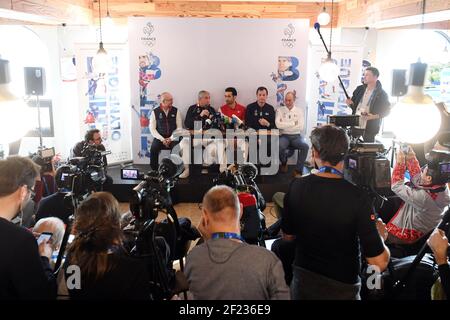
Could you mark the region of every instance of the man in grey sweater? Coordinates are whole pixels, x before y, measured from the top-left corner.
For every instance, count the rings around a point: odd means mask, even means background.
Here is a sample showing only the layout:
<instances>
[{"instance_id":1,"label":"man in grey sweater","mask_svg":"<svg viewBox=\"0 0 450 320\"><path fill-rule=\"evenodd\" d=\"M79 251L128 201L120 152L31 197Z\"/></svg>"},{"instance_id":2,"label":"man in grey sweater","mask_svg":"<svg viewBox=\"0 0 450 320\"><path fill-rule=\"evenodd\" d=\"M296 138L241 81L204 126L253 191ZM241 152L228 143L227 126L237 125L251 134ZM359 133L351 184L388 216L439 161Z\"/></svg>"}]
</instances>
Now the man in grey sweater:
<instances>
[{"instance_id":1,"label":"man in grey sweater","mask_svg":"<svg viewBox=\"0 0 450 320\"><path fill-rule=\"evenodd\" d=\"M206 193L203 199L202 216L199 226L199 230L206 242L195 247L187 257L185 273L189 283L191 293L194 299L207 300L253 300L290 299L289 290L284 279L284 273L281 262L272 252L264 248L244 243L240 235L240 219L242 207L239 203L236 193L230 188L226 186L215 186Z\"/></svg>"}]
</instances>

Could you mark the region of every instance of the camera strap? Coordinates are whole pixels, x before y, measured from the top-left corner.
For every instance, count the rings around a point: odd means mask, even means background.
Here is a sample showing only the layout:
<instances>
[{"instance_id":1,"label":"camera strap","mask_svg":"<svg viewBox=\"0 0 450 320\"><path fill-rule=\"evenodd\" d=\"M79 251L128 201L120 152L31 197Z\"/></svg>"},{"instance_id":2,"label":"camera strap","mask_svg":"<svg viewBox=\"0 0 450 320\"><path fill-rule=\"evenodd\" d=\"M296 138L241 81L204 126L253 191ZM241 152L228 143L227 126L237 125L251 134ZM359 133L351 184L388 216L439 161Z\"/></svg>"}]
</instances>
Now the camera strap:
<instances>
[{"instance_id":1,"label":"camera strap","mask_svg":"<svg viewBox=\"0 0 450 320\"><path fill-rule=\"evenodd\" d=\"M327 166L323 166L317 170L321 173L331 173L343 177L343 173L340 171L332 167Z\"/></svg>"},{"instance_id":2,"label":"camera strap","mask_svg":"<svg viewBox=\"0 0 450 320\"><path fill-rule=\"evenodd\" d=\"M239 240L243 242L244 242L244 240L239 234L230 232L216 232L218 233L213 233L211 237L213 239L217 239L221 238L226 239L234 239Z\"/></svg>"}]
</instances>

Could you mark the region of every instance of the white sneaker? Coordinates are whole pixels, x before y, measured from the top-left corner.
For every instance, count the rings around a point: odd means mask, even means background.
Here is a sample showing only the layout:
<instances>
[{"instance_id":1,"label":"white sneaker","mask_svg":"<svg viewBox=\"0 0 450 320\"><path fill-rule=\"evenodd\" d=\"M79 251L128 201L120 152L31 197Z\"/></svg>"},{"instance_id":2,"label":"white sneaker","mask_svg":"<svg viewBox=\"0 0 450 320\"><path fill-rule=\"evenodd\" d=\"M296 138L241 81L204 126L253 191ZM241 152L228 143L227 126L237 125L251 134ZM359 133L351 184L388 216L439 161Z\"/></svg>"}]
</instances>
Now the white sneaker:
<instances>
[{"instance_id":1,"label":"white sneaker","mask_svg":"<svg viewBox=\"0 0 450 320\"><path fill-rule=\"evenodd\" d=\"M182 173L179 177L181 179L183 179L189 177L189 166L187 165L184 166L184 171Z\"/></svg>"}]
</instances>

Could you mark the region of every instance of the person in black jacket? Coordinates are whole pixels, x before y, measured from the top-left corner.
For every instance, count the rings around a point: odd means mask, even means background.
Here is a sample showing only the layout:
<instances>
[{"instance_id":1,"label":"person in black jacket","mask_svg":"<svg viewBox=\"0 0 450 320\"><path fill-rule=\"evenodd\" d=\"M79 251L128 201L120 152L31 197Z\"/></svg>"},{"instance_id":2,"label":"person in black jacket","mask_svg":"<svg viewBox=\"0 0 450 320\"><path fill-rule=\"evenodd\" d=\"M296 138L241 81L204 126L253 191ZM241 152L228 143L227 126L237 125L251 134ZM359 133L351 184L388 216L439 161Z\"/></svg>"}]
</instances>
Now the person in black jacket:
<instances>
[{"instance_id":1,"label":"person in black jacket","mask_svg":"<svg viewBox=\"0 0 450 320\"><path fill-rule=\"evenodd\" d=\"M4 160L0 160L0 278L0 300L25 299L51 299L56 297L56 281L49 263L52 253L51 242L45 240L38 246L36 239L31 232L20 226L14 225L11 221L18 213L22 212L24 203L28 201L33 194L33 188L39 175L39 167L28 158L14 156Z\"/></svg>"},{"instance_id":2,"label":"person in black jacket","mask_svg":"<svg viewBox=\"0 0 450 320\"><path fill-rule=\"evenodd\" d=\"M268 92L267 88L263 87L259 87L256 92L257 100L247 106L245 120L246 118L246 126L253 129L257 130L264 129L268 130L276 128L275 121L275 111L272 105L266 103Z\"/></svg>"},{"instance_id":3,"label":"person in black jacket","mask_svg":"<svg viewBox=\"0 0 450 320\"><path fill-rule=\"evenodd\" d=\"M447 254L449 245L448 240L443 231L439 229L435 229L429 238L427 242L434 254L436 263L437 264L441 280L442 286L446 295L447 300L450 300L450 267L448 261L448 256Z\"/></svg>"},{"instance_id":4,"label":"person in black jacket","mask_svg":"<svg viewBox=\"0 0 450 320\"><path fill-rule=\"evenodd\" d=\"M212 120L217 116L217 112L210 104L210 92L201 89L198 94L198 100L197 104L191 105L188 109L185 120L185 126L187 130L206 130L211 128ZM215 162L220 164L220 172L226 171L226 164L223 158L225 145L220 139L192 139L192 146L197 147L201 144L205 149L205 151L202 163L209 165ZM182 157L185 169L179 178L187 178L189 175L189 164L192 163L191 158L191 139L183 139L180 144L182 152Z\"/></svg>"},{"instance_id":5,"label":"person in black jacket","mask_svg":"<svg viewBox=\"0 0 450 320\"><path fill-rule=\"evenodd\" d=\"M62 179L64 173L65 167L60 167L56 172L55 177L55 181L57 188L57 192L49 196L42 199L39 204L36 213L35 221L37 222L41 219L49 217L56 217L60 219L65 223L69 223L69 217L74 213L71 207L67 205L67 201L65 199L66 195L71 191L64 187L65 183Z\"/></svg>"},{"instance_id":6,"label":"person in black jacket","mask_svg":"<svg viewBox=\"0 0 450 320\"><path fill-rule=\"evenodd\" d=\"M381 272L387 267L390 256L389 249L385 246L386 228L384 224L376 221L370 206L370 200L364 193L343 178L344 158L349 148L349 139L343 129L332 125L324 125L311 131L312 161L319 169L313 174L294 179L291 183L288 191L284 198L281 226L284 241L295 241L295 250L291 288L292 299L307 299L320 300L325 299L338 300L345 299L352 300L360 298L359 293L361 284L359 276L360 272L361 251L366 258L367 263L378 267Z\"/></svg>"},{"instance_id":7,"label":"person in black jacket","mask_svg":"<svg viewBox=\"0 0 450 320\"><path fill-rule=\"evenodd\" d=\"M382 118L388 115L390 108L390 104L387 93L382 89L382 85L378 79L379 75L379 70L373 67L367 67L364 73L363 85L358 86L353 93L352 98L346 100L346 102L352 110L352 114L360 115L360 125L354 128L352 132L353 136L363 136L364 142L373 142L380 129Z\"/></svg>"},{"instance_id":8,"label":"person in black jacket","mask_svg":"<svg viewBox=\"0 0 450 320\"><path fill-rule=\"evenodd\" d=\"M66 261L64 265L64 272L70 297L77 300L110 299L137 299L141 300L150 299L150 281L148 272L144 261L128 256L122 246L123 233L120 227L120 221L121 215L118 202L109 192L97 192L81 203L77 210L73 228L75 232L75 237L68 249ZM79 284L74 277L76 274L69 266L79 266Z\"/></svg>"},{"instance_id":9,"label":"person in black jacket","mask_svg":"<svg viewBox=\"0 0 450 320\"><path fill-rule=\"evenodd\" d=\"M247 127L257 131L262 130L267 130L276 129L276 124L275 120L276 116L274 107L271 105L266 103L268 92L267 88L263 87L258 87L256 93L257 100L247 106L245 119ZM276 143L272 143L273 136L268 136L265 144L261 138L258 141L259 150L258 148L258 160L255 159L255 155L251 153L249 154L250 162L257 162L261 164L261 159L265 156L270 157L272 163L278 168L278 161L279 163L278 155L275 158L275 154L278 154L278 144ZM261 146L264 146L267 151L267 153L262 152ZM272 150L272 146L275 150Z\"/></svg>"},{"instance_id":10,"label":"person in black jacket","mask_svg":"<svg viewBox=\"0 0 450 320\"><path fill-rule=\"evenodd\" d=\"M207 120L212 118L216 113L215 109L210 105L210 93L203 90L198 93L198 100L197 104L191 105L188 109L185 120L185 125L186 129L190 130L194 130L195 122L197 121L201 121L202 128L201 129L205 127Z\"/></svg>"}]
</instances>

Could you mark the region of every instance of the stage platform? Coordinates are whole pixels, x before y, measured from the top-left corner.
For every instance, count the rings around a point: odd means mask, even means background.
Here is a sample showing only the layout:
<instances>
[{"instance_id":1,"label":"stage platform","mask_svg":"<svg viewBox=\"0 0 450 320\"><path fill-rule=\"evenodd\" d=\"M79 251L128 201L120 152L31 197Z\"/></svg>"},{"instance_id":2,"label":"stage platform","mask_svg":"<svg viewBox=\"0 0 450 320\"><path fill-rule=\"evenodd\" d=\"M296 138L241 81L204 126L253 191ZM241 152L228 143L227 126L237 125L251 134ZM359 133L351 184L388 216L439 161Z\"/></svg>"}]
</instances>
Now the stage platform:
<instances>
[{"instance_id":1,"label":"stage platform","mask_svg":"<svg viewBox=\"0 0 450 320\"><path fill-rule=\"evenodd\" d=\"M209 169L208 174L202 174L198 168L190 171L190 176L186 179L179 179L171 193L174 203L186 202L191 203L200 203L204 194L213 186L213 181L218 175L218 167L213 165ZM286 192L293 177L292 173L295 167L294 165L290 165L287 173L280 173L270 176L258 176L255 181L267 202L271 202L273 194L277 192ZM128 202L131 191L140 181L130 180L122 180L120 173L121 166L112 166L108 168L108 173L113 179L113 185L106 188L109 191L121 202ZM135 165L127 165L126 168L135 168L142 172L147 172L151 169L149 165Z\"/></svg>"}]
</instances>

